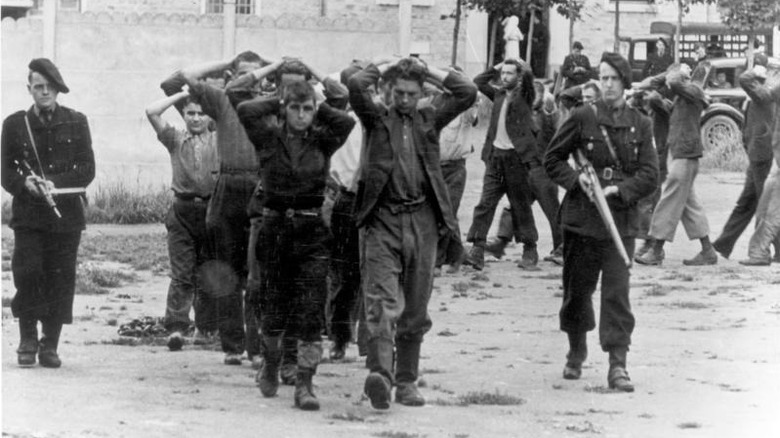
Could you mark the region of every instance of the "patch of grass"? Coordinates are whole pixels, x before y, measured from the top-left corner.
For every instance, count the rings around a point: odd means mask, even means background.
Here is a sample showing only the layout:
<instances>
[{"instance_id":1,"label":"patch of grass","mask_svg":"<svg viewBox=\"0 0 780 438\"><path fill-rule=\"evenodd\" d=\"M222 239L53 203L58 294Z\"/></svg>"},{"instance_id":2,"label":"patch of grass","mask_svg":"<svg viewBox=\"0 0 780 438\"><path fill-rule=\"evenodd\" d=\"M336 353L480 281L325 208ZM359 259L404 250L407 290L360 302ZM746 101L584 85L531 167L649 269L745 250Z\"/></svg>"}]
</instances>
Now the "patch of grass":
<instances>
[{"instance_id":1,"label":"patch of grass","mask_svg":"<svg viewBox=\"0 0 780 438\"><path fill-rule=\"evenodd\" d=\"M432 368L423 368L420 372L420 374L426 375L427 374L439 374L447 372L445 371L440 369Z\"/></svg>"},{"instance_id":2,"label":"patch of grass","mask_svg":"<svg viewBox=\"0 0 780 438\"><path fill-rule=\"evenodd\" d=\"M695 429L700 428L703 426L699 423L695 422L685 422L677 424L677 427L681 429Z\"/></svg>"},{"instance_id":3,"label":"patch of grass","mask_svg":"<svg viewBox=\"0 0 780 438\"><path fill-rule=\"evenodd\" d=\"M457 333L455 333L449 330L449 329L445 329L437 333L438 336L448 337L457 336Z\"/></svg>"},{"instance_id":4,"label":"patch of grass","mask_svg":"<svg viewBox=\"0 0 780 438\"><path fill-rule=\"evenodd\" d=\"M668 304L666 306L687 309L696 310L700 310L705 309L711 307L704 303L697 302L691 301L676 301Z\"/></svg>"},{"instance_id":5,"label":"patch of grass","mask_svg":"<svg viewBox=\"0 0 780 438\"><path fill-rule=\"evenodd\" d=\"M365 417L356 414L352 412L347 412L343 413L335 413L328 416L326 418L337 420L352 422L365 422Z\"/></svg>"},{"instance_id":6,"label":"patch of grass","mask_svg":"<svg viewBox=\"0 0 780 438\"><path fill-rule=\"evenodd\" d=\"M102 267L88 262L79 265L79 269L85 277L95 284L101 287L114 288L121 286L126 283L136 281L138 277L135 273L128 273L121 270Z\"/></svg>"},{"instance_id":7,"label":"patch of grass","mask_svg":"<svg viewBox=\"0 0 780 438\"><path fill-rule=\"evenodd\" d=\"M127 235L84 235L79 250L79 258L83 260L108 261L127 264L137 270L151 270L156 273L167 272L170 268L167 247L166 232L162 232Z\"/></svg>"},{"instance_id":8,"label":"patch of grass","mask_svg":"<svg viewBox=\"0 0 780 438\"><path fill-rule=\"evenodd\" d=\"M110 293L107 289L97 284L93 281L87 276L77 270L75 286L75 294L80 295L102 295Z\"/></svg>"},{"instance_id":9,"label":"patch of grass","mask_svg":"<svg viewBox=\"0 0 780 438\"><path fill-rule=\"evenodd\" d=\"M87 209L87 223L139 224L144 223L160 223L164 221L173 198L172 192L164 185L154 186L150 185L144 186L138 183L133 187L120 180L104 182L93 193L91 202Z\"/></svg>"},{"instance_id":10,"label":"patch of grass","mask_svg":"<svg viewBox=\"0 0 780 438\"><path fill-rule=\"evenodd\" d=\"M469 405L497 405L502 406L517 405L521 405L525 403L524 399L515 396L500 392L497 390L493 393L482 391L474 392L470 392L464 395L460 395L457 397L459 404L464 406Z\"/></svg>"},{"instance_id":11,"label":"patch of grass","mask_svg":"<svg viewBox=\"0 0 780 438\"><path fill-rule=\"evenodd\" d=\"M654 284L645 292L645 296L665 296L668 294L668 290L659 284Z\"/></svg>"},{"instance_id":12,"label":"patch of grass","mask_svg":"<svg viewBox=\"0 0 780 438\"><path fill-rule=\"evenodd\" d=\"M399 431L382 431L371 434L375 437L386 438L421 438L427 435L422 435L415 433L411 433Z\"/></svg>"},{"instance_id":13,"label":"patch of grass","mask_svg":"<svg viewBox=\"0 0 780 438\"><path fill-rule=\"evenodd\" d=\"M747 167L748 161L741 140L730 142L721 141L718 147L706 149L701 160L701 165L702 169L715 170L722 170L739 172L743 172Z\"/></svg>"}]
</instances>

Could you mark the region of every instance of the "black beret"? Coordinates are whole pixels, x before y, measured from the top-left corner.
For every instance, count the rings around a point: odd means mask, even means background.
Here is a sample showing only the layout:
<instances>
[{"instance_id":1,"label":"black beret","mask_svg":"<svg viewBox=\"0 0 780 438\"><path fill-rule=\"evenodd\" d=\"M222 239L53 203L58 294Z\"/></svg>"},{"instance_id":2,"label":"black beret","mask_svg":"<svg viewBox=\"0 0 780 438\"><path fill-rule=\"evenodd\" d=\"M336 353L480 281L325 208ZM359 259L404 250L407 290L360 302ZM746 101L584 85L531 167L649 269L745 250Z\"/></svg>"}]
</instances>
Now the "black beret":
<instances>
[{"instance_id":1,"label":"black beret","mask_svg":"<svg viewBox=\"0 0 780 438\"><path fill-rule=\"evenodd\" d=\"M362 70L361 66L356 62L354 62L346 68L340 72L340 82L346 86L350 77L355 74Z\"/></svg>"},{"instance_id":2,"label":"black beret","mask_svg":"<svg viewBox=\"0 0 780 438\"><path fill-rule=\"evenodd\" d=\"M576 49L582 50L583 49L583 45L578 41L575 41L573 44L573 48Z\"/></svg>"},{"instance_id":3,"label":"black beret","mask_svg":"<svg viewBox=\"0 0 780 438\"><path fill-rule=\"evenodd\" d=\"M600 62L606 63L617 71L621 78L625 89L629 90L632 86L632 71L630 65L626 59L618 53L610 52L604 52Z\"/></svg>"},{"instance_id":4,"label":"black beret","mask_svg":"<svg viewBox=\"0 0 780 438\"><path fill-rule=\"evenodd\" d=\"M562 105L568 109L569 109L582 103L582 88L578 86L572 86L560 92L559 99Z\"/></svg>"},{"instance_id":5,"label":"black beret","mask_svg":"<svg viewBox=\"0 0 780 438\"><path fill-rule=\"evenodd\" d=\"M30 71L36 72L42 75L61 93L68 93L69 89L65 84L63 79L58 69L52 61L46 58L36 58L31 61L28 67Z\"/></svg>"}]
</instances>

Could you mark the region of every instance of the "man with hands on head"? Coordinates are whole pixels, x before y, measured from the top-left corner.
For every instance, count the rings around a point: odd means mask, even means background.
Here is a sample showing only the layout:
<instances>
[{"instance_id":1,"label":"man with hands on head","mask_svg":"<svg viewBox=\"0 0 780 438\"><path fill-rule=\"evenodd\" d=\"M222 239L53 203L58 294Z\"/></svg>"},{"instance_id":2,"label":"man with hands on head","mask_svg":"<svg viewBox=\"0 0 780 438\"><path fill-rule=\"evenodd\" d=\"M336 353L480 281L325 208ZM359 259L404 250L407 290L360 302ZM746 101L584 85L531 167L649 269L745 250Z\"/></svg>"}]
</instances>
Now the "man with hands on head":
<instances>
[{"instance_id":1,"label":"man with hands on head","mask_svg":"<svg viewBox=\"0 0 780 438\"><path fill-rule=\"evenodd\" d=\"M564 252L563 283L564 293L560 316L560 328L568 335L569 349L563 375L564 379L579 379L587 353L586 333L596 326L592 298L601 274L601 312L599 326L599 338L602 350L609 353L608 383L610 388L631 393L634 389L626 370L626 359L635 322L629 302L629 269L618 250L594 203L590 201L587 192L593 182L568 164L569 157L580 152L588 159L597 173L616 226L629 257L633 252L637 223L637 201L653 192L658 175L657 159L652 140L651 122L637 110L626 105L623 91L631 87L631 67L620 54L604 52L599 68L602 98L593 104L576 107L563 123L552 140L545 158L545 167L551 178L567 190L560 213L563 230Z\"/></svg>"},{"instance_id":2,"label":"man with hands on head","mask_svg":"<svg viewBox=\"0 0 780 438\"><path fill-rule=\"evenodd\" d=\"M363 388L375 409L388 409L393 382L397 386L396 401L407 406L421 406L426 402L416 387L422 339L432 324L427 309L432 289L439 234L456 233L458 229L440 166L438 139L440 131L453 119L472 105L476 98L476 88L470 80L455 71L448 72L429 66L415 57L397 60L381 59L351 77L348 82L350 103L366 131L367 142L356 207L358 225L361 229L364 252L361 275L363 283L367 328L369 333L367 365L371 369ZM451 93L437 109L428 106L418 109L417 104L423 93L423 83L429 79L440 82ZM393 103L388 107L379 106L373 100L369 90L382 76L389 82Z\"/></svg>"},{"instance_id":3,"label":"man with hands on head","mask_svg":"<svg viewBox=\"0 0 780 438\"><path fill-rule=\"evenodd\" d=\"M329 103L346 97L346 88L334 81L326 89L326 101L318 104L313 86L301 78L282 83L279 95L260 97L238 104L238 116L257 152L263 189L262 208L263 219L255 247L263 289L259 300L264 349L264 364L258 380L261 392L266 397L275 397L279 384L279 368L282 358L281 341L286 332L293 332L297 340L297 374L295 382L295 405L303 410L319 410L319 402L313 392L312 380L322 355L321 333L323 329L329 259L332 236L323 220L321 212L331 156L346 140L356 122L345 112L333 108ZM297 63L309 69L302 61L285 58L260 69L257 77L283 69L287 63Z\"/></svg>"},{"instance_id":4,"label":"man with hands on head","mask_svg":"<svg viewBox=\"0 0 780 438\"><path fill-rule=\"evenodd\" d=\"M255 150L238 118L235 108L235 92L230 95L224 90L205 83L202 79L219 72L225 72L228 85L267 63L257 53L246 51L227 61L216 61L189 67L175 73L160 85L168 96L181 91L184 85L188 85L190 94L200 102L203 112L216 122L217 142L217 153L220 164L218 177L213 194L209 201L206 225L213 244L214 261L208 261L204 270L203 289L214 297L222 348L225 354L224 363L230 365L240 365L245 348L251 360L259 355L256 323L248 305L243 309L243 292L247 275L246 266L250 224L247 209L259 180L259 168ZM250 87L244 88L244 99L259 94L259 80L253 80Z\"/></svg>"}]
</instances>

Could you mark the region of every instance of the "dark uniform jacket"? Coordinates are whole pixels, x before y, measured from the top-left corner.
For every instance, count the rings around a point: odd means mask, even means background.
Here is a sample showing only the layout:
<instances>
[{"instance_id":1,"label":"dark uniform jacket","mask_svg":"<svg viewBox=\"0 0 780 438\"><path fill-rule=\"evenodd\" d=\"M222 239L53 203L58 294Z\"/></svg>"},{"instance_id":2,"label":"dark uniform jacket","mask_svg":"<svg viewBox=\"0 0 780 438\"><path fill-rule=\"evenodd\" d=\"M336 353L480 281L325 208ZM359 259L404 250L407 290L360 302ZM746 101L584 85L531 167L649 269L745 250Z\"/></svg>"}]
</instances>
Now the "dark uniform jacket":
<instances>
[{"instance_id":1,"label":"dark uniform jacket","mask_svg":"<svg viewBox=\"0 0 780 438\"><path fill-rule=\"evenodd\" d=\"M743 135L744 144L750 161L756 163L772 161L772 142L773 126L777 123L776 102L780 100L780 93L773 94L769 87L758 81L753 71L748 71L739 76L739 83L751 99L746 114Z\"/></svg>"},{"instance_id":2,"label":"dark uniform jacket","mask_svg":"<svg viewBox=\"0 0 780 438\"><path fill-rule=\"evenodd\" d=\"M522 163L531 163L537 160L536 139L536 127L533 121L533 109L524 98L519 88L513 93L506 112L506 129L515 150L521 157ZM494 148L493 144L495 140L500 112L507 95L506 90L493 87L490 82L498 78L501 73L493 67L474 77L474 83L480 91L493 102L491 117L485 143L483 147L481 157L486 163L490 158Z\"/></svg>"},{"instance_id":3,"label":"dark uniform jacket","mask_svg":"<svg viewBox=\"0 0 780 438\"><path fill-rule=\"evenodd\" d=\"M29 229L53 232L71 232L85 229L84 196L76 194L54 196L55 201L62 216L59 220L44 199L35 197L26 190L24 183L29 173L21 162L26 161L38 176L43 176L54 183L56 188L67 188L86 187L95 177L95 164L87 118L82 113L57 104L50 122L44 124L31 107L28 111L18 111L4 120L2 134L2 187L13 196L11 229ZM36 159L24 120L27 115L41 162Z\"/></svg>"},{"instance_id":4,"label":"dark uniform jacket","mask_svg":"<svg viewBox=\"0 0 780 438\"><path fill-rule=\"evenodd\" d=\"M367 140L361 179L359 183L356 205L356 223L358 227L364 226L374 210L388 183L394 162L397 158L395 148L391 141L391 133L401 131L403 123L396 110L385 108L374 103L368 90L380 78L380 73L376 66L372 65L351 77L348 86L350 94L349 99L351 105L364 127ZM436 202L434 206L439 222L453 233L458 233L457 221L452 211L447 187L443 178L440 165L439 132L450 122L475 102L477 90L471 81L457 73L450 72L442 84L451 93L438 110L428 106L415 110L412 115L415 144L434 198Z\"/></svg>"},{"instance_id":5,"label":"dark uniform jacket","mask_svg":"<svg viewBox=\"0 0 780 438\"><path fill-rule=\"evenodd\" d=\"M300 155L296 155L288 146L287 131L283 124L277 124L266 117L279 115L281 106L279 97L261 97L238 104L238 115L258 153L261 180L264 192L263 206L275 210L320 208L323 202L325 188L330 166L330 158L335 151L344 144L356 122L348 113L333 108L326 102L319 106L312 126L301 141ZM342 98L347 94L345 90L340 94Z\"/></svg>"},{"instance_id":6,"label":"dark uniform jacket","mask_svg":"<svg viewBox=\"0 0 780 438\"><path fill-rule=\"evenodd\" d=\"M578 180L579 173L568 164L568 159L577 149L581 150L601 177L605 168L613 168L618 177L612 180L601 179L601 185L615 184L620 195L607 197L614 219L621 236L632 237L637 234L638 216L636 205L638 200L654 192L658 177L658 166L656 153L653 146L651 121L637 110L626 105L613 116L612 111L602 100L593 105L585 105L574 109L569 118L565 120L552 140L545 158L545 167L552 180L567 190L561 208L561 222L564 229L586 236L607 240L610 235L595 206L580 186ZM617 166L610 153L599 125L605 126L621 165Z\"/></svg>"}]
</instances>

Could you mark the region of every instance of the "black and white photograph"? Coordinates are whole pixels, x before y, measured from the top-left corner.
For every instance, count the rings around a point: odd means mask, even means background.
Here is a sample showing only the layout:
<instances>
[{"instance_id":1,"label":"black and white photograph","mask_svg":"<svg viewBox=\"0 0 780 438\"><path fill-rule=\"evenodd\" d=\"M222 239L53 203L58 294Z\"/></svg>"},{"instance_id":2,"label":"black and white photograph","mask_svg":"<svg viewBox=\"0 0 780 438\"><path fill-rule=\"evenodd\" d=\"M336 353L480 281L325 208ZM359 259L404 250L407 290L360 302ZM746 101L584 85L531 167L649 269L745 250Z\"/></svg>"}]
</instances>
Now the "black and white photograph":
<instances>
[{"instance_id":1,"label":"black and white photograph","mask_svg":"<svg viewBox=\"0 0 780 438\"><path fill-rule=\"evenodd\" d=\"M329 437L350 438L637 437L777 437L780 389L780 0L2 0L0 49L1 316L0 431L7 438Z\"/></svg>"}]
</instances>

